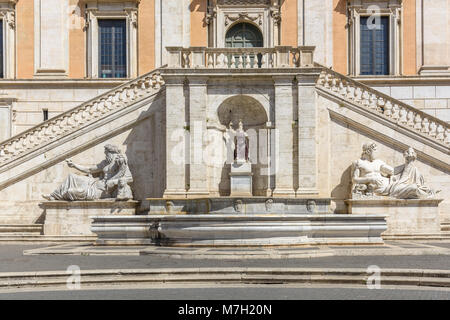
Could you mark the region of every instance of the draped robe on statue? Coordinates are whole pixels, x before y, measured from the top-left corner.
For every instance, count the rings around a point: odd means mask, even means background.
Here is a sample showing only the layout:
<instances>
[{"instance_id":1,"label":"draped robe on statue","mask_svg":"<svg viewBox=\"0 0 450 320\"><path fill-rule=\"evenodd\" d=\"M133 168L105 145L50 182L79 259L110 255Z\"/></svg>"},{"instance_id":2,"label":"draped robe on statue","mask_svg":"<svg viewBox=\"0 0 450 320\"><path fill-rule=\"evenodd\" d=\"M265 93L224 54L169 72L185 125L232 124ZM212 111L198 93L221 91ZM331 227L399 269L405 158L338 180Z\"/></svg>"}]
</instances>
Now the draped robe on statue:
<instances>
[{"instance_id":1,"label":"draped robe on statue","mask_svg":"<svg viewBox=\"0 0 450 320\"><path fill-rule=\"evenodd\" d=\"M390 186L390 190L389 195L396 198L403 199L418 199L431 197L435 195L434 191L424 185L424 179L422 175L416 167L411 163L403 165L400 169L401 173L397 181Z\"/></svg>"}]
</instances>

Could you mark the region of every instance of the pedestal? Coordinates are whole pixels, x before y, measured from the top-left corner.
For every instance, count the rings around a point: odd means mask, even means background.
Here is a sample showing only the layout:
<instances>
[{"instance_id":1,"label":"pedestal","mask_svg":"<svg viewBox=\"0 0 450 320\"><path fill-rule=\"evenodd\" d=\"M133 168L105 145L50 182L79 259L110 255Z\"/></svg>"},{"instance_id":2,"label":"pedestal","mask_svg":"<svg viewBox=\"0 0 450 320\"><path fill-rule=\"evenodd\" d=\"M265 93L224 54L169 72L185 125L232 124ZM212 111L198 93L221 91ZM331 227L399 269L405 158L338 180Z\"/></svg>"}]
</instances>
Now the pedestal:
<instances>
[{"instance_id":1,"label":"pedestal","mask_svg":"<svg viewBox=\"0 0 450 320\"><path fill-rule=\"evenodd\" d=\"M139 203L138 201L126 201L104 200L96 201L46 201L41 204L45 211L44 235L95 235L90 231L91 226L92 216L109 216L113 215L130 216L135 214L136 208Z\"/></svg>"},{"instance_id":2,"label":"pedestal","mask_svg":"<svg viewBox=\"0 0 450 320\"><path fill-rule=\"evenodd\" d=\"M441 230L438 204L443 200L441 199L407 200L393 199L363 199L345 200L349 208L349 213L354 214L380 214L387 215L387 230L384 235L394 235L409 236L429 234L439 234Z\"/></svg>"},{"instance_id":3,"label":"pedestal","mask_svg":"<svg viewBox=\"0 0 450 320\"><path fill-rule=\"evenodd\" d=\"M235 161L231 166L230 178L231 186L231 192L230 196L233 197L248 196L252 196L252 176L251 163L249 162L240 163Z\"/></svg>"}]
</instances>

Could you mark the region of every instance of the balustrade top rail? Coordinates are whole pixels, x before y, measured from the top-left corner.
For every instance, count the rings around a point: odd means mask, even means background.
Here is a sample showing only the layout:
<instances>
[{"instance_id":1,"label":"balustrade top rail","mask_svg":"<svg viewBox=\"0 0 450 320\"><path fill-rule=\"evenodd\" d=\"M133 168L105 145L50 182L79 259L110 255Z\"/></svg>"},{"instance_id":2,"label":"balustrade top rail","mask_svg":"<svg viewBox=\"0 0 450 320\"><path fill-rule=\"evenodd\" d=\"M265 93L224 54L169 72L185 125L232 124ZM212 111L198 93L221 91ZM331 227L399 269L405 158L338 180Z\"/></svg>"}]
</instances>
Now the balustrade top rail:
<instances>
[{"instance_id":1,"label":"balustrade top rail","mask_svg":"<svg viewBox=\"0 0 450 320\"><path fill-rule=\"evenodd\" d=\"M314 67L314 58L313 56L315 47L311 46L292 47L288 46L277 46L273 48L254 47L250 48L217 48L195 47L184 48L182 47L165 47L169 54L169 68L210 68L233 69L279 68Z\"/></svg>"}]
</instances>

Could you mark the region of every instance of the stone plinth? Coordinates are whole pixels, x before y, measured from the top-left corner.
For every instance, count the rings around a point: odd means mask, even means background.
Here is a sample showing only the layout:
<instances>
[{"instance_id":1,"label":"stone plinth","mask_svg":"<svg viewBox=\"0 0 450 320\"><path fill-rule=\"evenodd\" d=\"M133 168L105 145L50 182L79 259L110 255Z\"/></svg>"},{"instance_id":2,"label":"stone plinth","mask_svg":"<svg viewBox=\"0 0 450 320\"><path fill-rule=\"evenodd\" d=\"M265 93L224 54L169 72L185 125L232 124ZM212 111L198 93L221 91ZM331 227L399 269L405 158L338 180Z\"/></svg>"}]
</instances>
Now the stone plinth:
<instances>
[{"instance_id":1,"label":"stone plinth","mask_svg":"<svg viewBox=\"0 0 450 320\"><path fill-rule=\"evenodd\" d=\"M231 166L230 178L231 186L231 192L230 197L240 196L252 196L252 170L250 162L245 162L241 163L235 161Z\"/></svg>"},{"instance_id":2,"label":"stone plinth","mask_svg":"<svg viewBox=\"0 0 450 320\"><path fill-rule=\"evenodd\" d=\"M385 215L340 215L336 214L318 215L281 214L263 215L246 215L236 214L230 215L216 214L208 214L206 215L160 215L138 216L113 216L93 217L92 231L98 235L97 244L106 245L153 244L168 246L238 246L324 244L378 244L382 243L381 233L386 230Z\"/></svg>"},{"instance_id":3,"label":"stone plinth","mask_svg":"<svg viewBox=\"0 0 450 320\"><path fill-rule=\"evenodd\" d=\"M91 226L91 216L105 216L116 215L127 216L134 215L136 208L139 203L138 201L124 201L102 200L96 201L46 201L41 204L45 211L44 235L94 235L90 230Z\"/></svg>"},{"instance_id":4,"label":"stone plinth","mask_svg":"<svg viewBox=\"0 0 450 320\"><path fill-rule=\"evenodd\" d=\"M444 200L440 199L408 200L390 199L359 199L357 200L345 200L349 208L349 213L354 214L382 214L387 215L387 230L385 235L409 235L432 234L439 234L441 230L439 212L439 203Z\"/></svg>"}]
</instances>

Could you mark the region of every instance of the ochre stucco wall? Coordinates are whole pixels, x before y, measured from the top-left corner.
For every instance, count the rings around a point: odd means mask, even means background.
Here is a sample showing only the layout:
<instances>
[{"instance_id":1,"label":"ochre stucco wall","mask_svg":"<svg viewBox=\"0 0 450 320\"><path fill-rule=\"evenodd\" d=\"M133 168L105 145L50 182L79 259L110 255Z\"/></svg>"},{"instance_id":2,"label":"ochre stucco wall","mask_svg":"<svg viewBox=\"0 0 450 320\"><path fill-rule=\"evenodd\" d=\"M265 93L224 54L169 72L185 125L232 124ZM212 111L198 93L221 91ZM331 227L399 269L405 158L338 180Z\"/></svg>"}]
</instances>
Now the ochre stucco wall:
<instances>
[{"instance_id":1,"label":"ochre stucco wall","mask_svg":"<svg viewBox=\"0 0 450 320\"><path fill-rule=\"evenodd\" d=\"M347 43L348 41L346 25L347 24L346 5L346 0L333 0L333 69L343 74L348 74L348 54Z\"/></svg>"},{"instance_id":2,"label":"ochre stucco wall","mask_svg":"<svg viewBox=\"0 0 450 320\"><path fill-rule=\"evenodd\" d=\"M192 0L189 8L191 12L190 17L191 21L190 32L191 33L190 38L190 42L191 46L207 46L208 35L207 34L207 26L204 20L206 10L207 6L207 0Z\"/></svg>"},{"instance_id":3,"label":"ochre stucco wall","mask_svg":"<svg viewBox=\"0 0 450 320\"><path fill-rule=\"evenodd\" d=\"M403 75L414 75L417 73L416 60L416 0L403 0Z\"/></svg>"},{"instance_id":4,"label":"ochre stucco wall","mask_svg":"<svg viewBox=\"0 0 450 320\"><path fill-rule=\"evenodd\" d=\"M298 40L298 33L297 10L297 0L285 0L282 2L281 9L281 45L286 46L291 46L296 47Z\"/></svg>"},{"instance_id":5,"label":"ochre stucco wall","mask_svg":"<svg viewBox=\"0 0 450 320\"><path fill-rule=\"evenodd\" d=\"M69 78L84 78L86 74L86 46L85 33L83 29L85 25L85 13L84 6L80 4L79 0L70 0L69 3L71 10L71 19L69 25Z\"/></svg>"},{"instance_id":6,"label":"ochre stucco wall","mask_svg":"<svg viewBox=\"0 0 450 320\"><path fill-rule=\"evenodd\" d=\"M22 79L32 78L34 73L34 0L22 0L17 2L16 9L16 27L17 37L16 35L17 43L16 45L17 49L17 78Z\"/></svg>"},{"instance_id":7,"label":"ochre stucco wall","mask_svg":"<svg viewBox=\"0 0 450 320\"><path fill-rule=\"evenodd\" d=\"M146 0L140 2L139 6L138 23L138 74L141 75L149 72L154 69L155 65L155 0Z\"/></svg>"}]
</instances>

